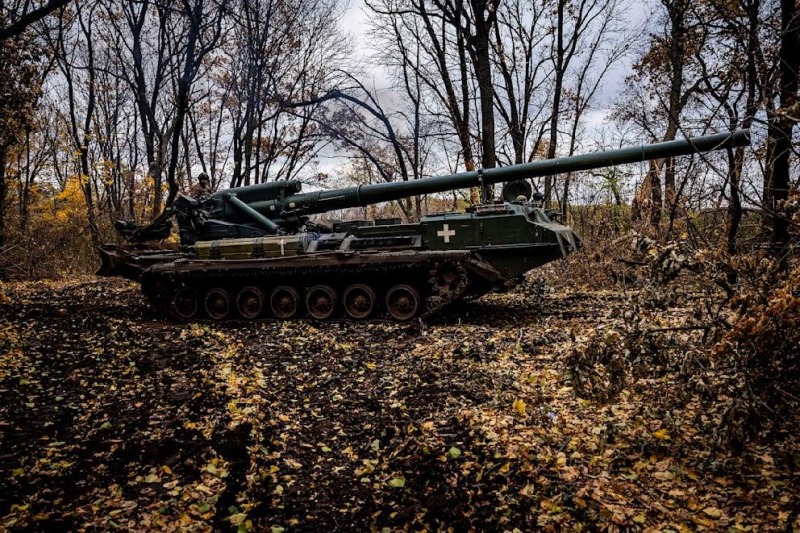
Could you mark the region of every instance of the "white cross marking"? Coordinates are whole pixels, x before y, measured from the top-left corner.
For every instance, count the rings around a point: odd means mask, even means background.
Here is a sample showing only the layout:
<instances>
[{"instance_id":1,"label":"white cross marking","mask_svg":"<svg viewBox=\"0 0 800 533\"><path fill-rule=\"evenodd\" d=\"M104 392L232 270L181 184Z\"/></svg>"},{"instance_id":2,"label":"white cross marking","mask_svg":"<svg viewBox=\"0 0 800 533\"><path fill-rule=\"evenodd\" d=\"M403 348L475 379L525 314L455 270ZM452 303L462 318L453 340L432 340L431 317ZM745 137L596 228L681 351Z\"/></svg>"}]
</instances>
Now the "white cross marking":
<instances>
[{"instance_id":1,"label":"white cross marking","mask_svg":"<svg viewBox=\"0 0 800 533\"><path fill-rule=\"evenodd\" d=\"M448 224L444 224L442 230L437 232L437 236L443 237L445 243L450 243L450 237L456 236L456 231L450 229Z\"/></svg>"}]
</instances>

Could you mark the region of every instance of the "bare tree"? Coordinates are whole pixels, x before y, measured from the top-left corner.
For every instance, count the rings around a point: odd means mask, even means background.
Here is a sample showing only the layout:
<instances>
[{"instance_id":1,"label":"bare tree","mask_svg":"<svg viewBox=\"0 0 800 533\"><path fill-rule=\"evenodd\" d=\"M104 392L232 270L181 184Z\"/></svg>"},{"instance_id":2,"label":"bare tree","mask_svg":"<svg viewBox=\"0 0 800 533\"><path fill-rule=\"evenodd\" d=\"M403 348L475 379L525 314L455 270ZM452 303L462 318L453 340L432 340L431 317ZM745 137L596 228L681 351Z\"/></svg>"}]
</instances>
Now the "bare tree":
<instances>
[{"instance_id":1,"label":"bare tree","mask_svg":"<svg viewBox=\"0 0 800 533\"><path fill-rule=\"evenodd\" d=\"M694 51L706 45L701 40L704 35L699 29L699 21L694 17L689 0L659 0L663 9L658 20L659 29L651 34L648 49L634 66L637 76L629 78L630 84L645 83L650 102L640 100L641 104L627 105L628 109L622 113L642 127L653 140L666 141L674 140L681 126L681 116L692 98L703 84L692 60ZM656 228L661 223L663 205L672 206L677 200L674 161L653 160L649 164L647 176L632 205L632 215L635 220L645 218L649 210L649 223ZM665 175L663 187L661 180L662 169ZM660 127L665 122L667 127Z\"/></svg>"},{"instance_id":2,"label":"bare tree","mask_svg":"<svg viewBox=\"0 0 800 533\"><path fill-rule=\"evenodd\" d=\"M800 9L794 0L780 0L780 45L778 54L780 74L776 93L779 103L779 108L769 113L766 163L766 170L764 180L764 204L770 210L772 227L771 240L773 249L785 265L785 253L789 238L789 221L779 213L781 203L788 198L790 182L790 157L792 152L793 130L799 119L798 91L800 87Z\"/></svg>"},{"instance_id":3,"label":"bare tree","mask_svg":"<svg viewBox=\"0 0 800 533\"><path fill-rule=\"evenodd\" d=\"M574 63L573 79L568 87L564 87L562 79L562 89L565 94L571 118L569 141L568 156L574 155L578 144L579 129L585 114L590 108L609 71L617 63L628 54L634 42L633 31L627 31L622 13L629 6L625 3L611 0L599 7L598 16L586 29L580 40L580 52L570 61ZM567 173L564 178L562 195L560 201L562 219L567 220L572 173Z\"/></svg>"},{"instance_id":4,"label":"bare tree","mask_svg":"<svg viewBox=\"0 0 800 533\"><path fill-rule=\"evenodd\" d=\"M445 14L445 18L451 24L466 35L466 45L471 57L478 86L480 105L481 133L481 158L483 168L494 168L496 164L496 151L494 105L494 87L492 79L492 65L490 57L492 26L496 23L499 0L470 0L471 13L465 9L461 1L440 3L439 6Z\"/></svg>"},{"instance_id":5,"label":"bare tree","mask_svg":"<svg viewBox=\"0 0 800 533\"><path fill-rule=\"evenodd\" d=\"M105 34L107 41L122 45L115 48L117 55L116 68L135 98L148 167L147 174L153 182L152 217L162 210L163 189L165 174L169 191L167 202L171 202L178 190L175 172L177 167L182 127L189 106L192 86L204 64L205 58L215 49L223 30L222 23L228 0L183 0L175 6L150 1L118 3L102 0L105 6L110 27Z\"/></svg>"},{"instance_id":6,"label":"bare tree","mask_svg":"<svg viewBox=\"0 0 800 533\"><path fill-rule=\"evenodd\" d=\"M10 160L12 148L19 146L19 139L23 138L34 127L35 115L41 92L41 76L42 62L38 49L22 38L0 40L0 79L2 79L2 96L0 100L0 252L6 247L6 207L8 194L6 176L6 168ZM4 274L0 269L0 277Z\"/></svg>"},{"instance_id":7,"label":"bare tree","mask_svg":"<svg viewBox=\"0 0 800 533\"><path fill-rule=\"evenodd\" d=\"M597 20L601 19L613 4L604 0L555 0L555 18L552 22L551 60L553 68L552 102L550 114L547 153L547 159L554 159L557 153L560 119L563 111L561 103L569 70L573 66L573 62L580 54L584 46L589 46L590 34ZM545 176L544 193L546 205L552 202L555 176Z\"/></svg>"},{"instance_id":8,"label":"bare tree","mask_svg":"<svg viewBox=\"0 0 800 533\"><path fill-rule=\"evenodd\" d=\"M694 55L701 69L704 94L709 95L724 111L724 127L731 130L738 128L752 128L760 108L763 85L761 72L766 71L761 33L764 27L770 25L761 19L762 0L742 0L738 5L722 2L711 2L705 5L693 6L697 17L703 22L699 29L706 34L701 41L715 43L711 50L696 48ZM728 253L733 254L737 253L737 237L743 214L742 188L746 151L745 147L738 147L727 152L728 166L727 179L728 195L727 222L725 245ZM744 65L744 68L732 69L731 64ZM674 218L674 204L670 216L670 225Z\"/></svg>"},{"instance_id":9,"label":"bare tree","mask_svg":"<svg viewBox=\"0 0 800 533\"><path fill-rule=\"evenodd\" d=\"M3 23L0 27L0 40L10 39L19 36L29 27L42 19L48 15L70 4L74 0L48 0L45 2L38 2L27 0L11 0L9 1L0 1L0 21Z\"/></svg>"},{"instance_id":10,"label":"bare tree","mask_svg":"<svg viewBox=\"0 0 800 533\"><path fill-rule=\"evenodd\" d=\"M495 38L493 60L501 81L495 94L496 109L505 127L498 130L499 138L498 156L503 157L505 164L518 164L532 160L542 146L542 141L547 121L549 85L551 80L550 72L547 68L549 61L546 48L549 35L545 21L547 4L516 0L505 3L498 13L498 22L495 26ZM506 150L503 141L507 137L511 143L510 155Z\"/></svg>"},{"instance_id":11,"label":"bare tree","mask_svg":"<svg viewBox=\"0 0 800 533\"><path fill-rule=\"evenodd\" d=\"M426 42L417 38L424 33L424 21L418 17L405 17L394 13L381 15L372 25L372 33L379 43L375 57L381 65L385 65L395 85L384 90L383 98L392 103L393 111L388 118L385 113L382 118L388 126L390 119L396 130L383 138L393 148L385 153L394 154L394 159L389 163L397 179L408 180L422 178L431 159L432 146L443 139L438 133L441 120L433 107L438 103L428 87L430 80L425 64ZM413 198L415 218L422 216L422 197ZM404 210L407 216L412 211L411 200L405 200ZM377 104L378 98L372 97ZM387 126L386 133L391 132Z\"/></svg>"},{"instance_id":12,"label":"bare tree","mask_svg":"<svg viewBox=\"0 0 800 533\"><path fill-rule=\"evenodd\" d=\"M95 53L92 21L96 4L79 5L74 15L65 13L58 19L58 31L49 44L54 51L57 63L64 82L68 109L66 115L73 151L77 155L76 176L85 199L87 221L93 246L97 246L101 243L91 177L90 145L97 94Z\"/></svg>"},{"instance_id":13,"label":"bare tree","mask_svg":"<svg viewBox=\"0 0 800 533\"><path fill-rule=\"evenodd\" d=\"M170 206L179 191L176 176L179 156L180 140L186 114L189 110L191 89L205 59L215 48L221 36L223 16L229 0L182 0L182 14L187 25L186 41L181 75L177 79L175 113L166 132L171 144L170 162L167 179L169 190L166 205Z\"/></svg>"},{"instance_id":14,"label":"bare tree","mask_svg":"<svg viewBox=\"0 0 800 533\"><path fill-rule=\"evenodd\" d=\"M240 1L235 4L232 29L224 45L224 74L215 78L226 95L225 102L233 124L233 173L230 185L237 186L264 181L268 178L277 179L296 176L324 146L325 138L318 134L315 116L320 110L314 106L290 108L280 106L280 102L311 99L333 86L347 54L347 44L339 34L336 22L339 5L338 0L318 0L304 3L300 8L284 1Z\"/></svg>"},{"instance_id":15,"label":"bare tree","mask_svg":"<svg viewBox=\"0 0 800 533\"><path fill-rule=\"evenodd\" d=\"M459 141L466 170L473 170L477 167L473 139L477 139L482 168L490 168L496 165L494 102L495 95L492 77L491 42L499 1L493 2L450 0L434 0L430 6L423 0L383 0L379 2L366 2L369 9L377 15L390 19L403 18L391 24L406 27L410 37L421 42L420 62L415 67L422 82L442 107ZM471 104L477 102L478 127L473 125ZM473 100L473 80L477 86L477 97ZM472 191L472 200L477 202L477 191Z\"/></svg>"},{"instance_id":16,"label":"bare tree","mask_svg":"<svg viewBox=\"0 0 800 533\"><path fill-rule=\"evenodd\" d=\"M282 105L288 109L315 106L331 101L339 103L339 107L333 111L332 115L316 119L323 130L343 147L355 153L355 157L369 162L383 181L387 182L408 180L411 176L408 163L410 154L408 148L399 135L390 116L381 104L374 90L369 90L361 81L349 75L350 85L342 89L335 89L311 100L299 102L287 102ZM402 206L405 214L409 219L413 216L408 205Z\"/></svg>"}]
</instances>

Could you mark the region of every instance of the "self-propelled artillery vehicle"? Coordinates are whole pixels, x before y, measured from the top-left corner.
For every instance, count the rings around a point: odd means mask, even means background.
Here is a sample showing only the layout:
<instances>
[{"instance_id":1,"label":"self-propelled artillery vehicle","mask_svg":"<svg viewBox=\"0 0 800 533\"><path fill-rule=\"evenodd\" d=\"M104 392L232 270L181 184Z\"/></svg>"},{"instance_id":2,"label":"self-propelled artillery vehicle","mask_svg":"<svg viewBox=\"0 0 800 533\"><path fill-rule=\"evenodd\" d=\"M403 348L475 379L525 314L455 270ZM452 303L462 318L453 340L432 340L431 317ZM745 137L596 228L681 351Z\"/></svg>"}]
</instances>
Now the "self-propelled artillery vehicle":
<instances>
[{"instance_id":1,"label":"self-propelled artillery vehicle","mask_svg":"<svg viewBox=\"0 0 800 533\"><path fill-rule=\"evenodd\" d=\"M749 144L748 131L726 133L403 182L382 183L303 193L299 181L280 181L224 190L198 200L180 194L163 215L145 227L119 222L117 228L132 247L102 246L100 275L118 275L141 281L142 291L154 306L179 319L209 318L213 319L270 317L284 319L306 316L320 320L342 315L357 320L383 316L402 321L426 314L463 297L506 289L528 271L580 249L580 241L570 228L551 218L550 213L531 199L530 178L727 148ZM349 221L326 226L309 220L313 214L471 187L486 187L505 182L501 201L484 201L461 212L431 214L412 224L397 220ZM170 249L147 247L142 243L167 238L176 218L182 245Z\"/></svg>"}]
</instances>

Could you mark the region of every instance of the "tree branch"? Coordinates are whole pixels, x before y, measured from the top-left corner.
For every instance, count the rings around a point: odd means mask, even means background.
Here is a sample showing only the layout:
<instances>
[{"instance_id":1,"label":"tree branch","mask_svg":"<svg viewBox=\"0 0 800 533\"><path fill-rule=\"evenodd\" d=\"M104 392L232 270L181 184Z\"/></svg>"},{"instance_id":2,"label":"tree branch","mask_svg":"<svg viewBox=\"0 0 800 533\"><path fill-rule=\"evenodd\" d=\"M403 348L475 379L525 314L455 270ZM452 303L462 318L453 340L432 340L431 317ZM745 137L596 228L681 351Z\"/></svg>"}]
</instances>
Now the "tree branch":
<instances>
[{"instance_id":1,"label":"tree branch","mask_svg":"<svg viewBox=\"0 0 800 533\"><path fill-rule=\"evenodd\" d=\"M12 23L7 26L0 29L0 40L3 40L18 36L24 32L28 26L40 20L52 12L69 4L73 0L49 0L47 4L22 15L17 21Z\"/></svg>"}]
</instances>

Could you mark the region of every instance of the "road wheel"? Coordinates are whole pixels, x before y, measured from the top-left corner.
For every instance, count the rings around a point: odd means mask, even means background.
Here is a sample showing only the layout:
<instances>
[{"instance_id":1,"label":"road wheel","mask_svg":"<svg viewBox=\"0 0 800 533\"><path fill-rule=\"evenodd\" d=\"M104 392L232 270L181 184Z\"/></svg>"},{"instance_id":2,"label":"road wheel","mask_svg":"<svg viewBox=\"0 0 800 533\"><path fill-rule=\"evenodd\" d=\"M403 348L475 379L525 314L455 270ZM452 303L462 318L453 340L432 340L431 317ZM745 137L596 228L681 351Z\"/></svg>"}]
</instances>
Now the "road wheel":
<instances>
[{"instance_id":1,"label":"road wheel","mask_svg":"<svg viewBox=\"0 0 800 533\"><path fill-rule=\"evenodd\" d=\"M245 287L239 291L236 302L238 314L245 319L253 319L259 316L263 309L264 298L261 290L255 287Z\"/></svg>"},{"instance_id":2,"label":"road wheel","mask_svg":"<svg viewBox=\"0 0 800 533\"><path fill-rule=\"evenodd\" d=\"M345 291L343 297L343 302L346 313L352 318L358 320L362 320L368 318L375 310L377 299L376 293L370 286L362 284L355 284L348 287Z\"/></svg>"},{"instance_id":3,"label":"road wheel","mask_svg":"<svg viewBox=\"0 0 800 533\"><path fill-rule=\"evenodd\" d=\"M386 308L390 316L396 320L401 321L407 321L414 317L420 309L422 302L419 292L411 285L395 285L388 290L385 298Z\"/></svg>"},{"instance_id":4,"label":"road wheel","mask_svg":"<svg viewBox=\"0 0 800 533\"><path fill-rule=\"evenodd\" d=\"M336 305L336 293L331 287L324 285L317 285L308 289L306 297L306 306L309 313L313 318L323 320L329 318L334 312Z\"/></svg>"},{"instance_id":5,"label":"road wheel","mask_svg":"<svg viewBox=\"0 0 800 533\"><path fill-rule=\"evenodd\" d=\"M197 293L193 288L186 287L179 290L175 295L172 301L172 309L176 316L183 319L190 319L196 316L198 309L198 302Z\"/></svg>"},{"instance_id":6,"label":"road wheel","mask_svg":"<svg viewBox=\"0 0 800 533\"><path fill-rule=\"evenodd\" d=\"M209 290L204 301L204 307L206 312L209 317L215 320L221 320L227 317L230 311L231 298L229 293L227 290L219 288L214 288Z\"/></svg>"},{"instance_id":7,"label":"road wheel","mask_svg":"<svg viewBox=\"0 0 800 533\"><path fill-rule=\"evenodd\" d=\"M284 319L289 319L295 317L299 309L299 295L296 289L290 286L283 285L275 288L272 292L270 298L270 307L271 311L277 318Z\"/></svg>"}]
</instances>

